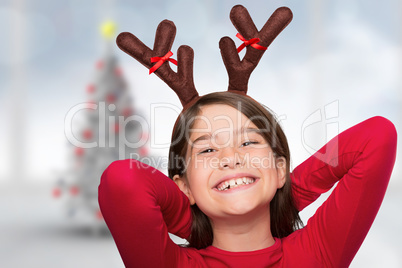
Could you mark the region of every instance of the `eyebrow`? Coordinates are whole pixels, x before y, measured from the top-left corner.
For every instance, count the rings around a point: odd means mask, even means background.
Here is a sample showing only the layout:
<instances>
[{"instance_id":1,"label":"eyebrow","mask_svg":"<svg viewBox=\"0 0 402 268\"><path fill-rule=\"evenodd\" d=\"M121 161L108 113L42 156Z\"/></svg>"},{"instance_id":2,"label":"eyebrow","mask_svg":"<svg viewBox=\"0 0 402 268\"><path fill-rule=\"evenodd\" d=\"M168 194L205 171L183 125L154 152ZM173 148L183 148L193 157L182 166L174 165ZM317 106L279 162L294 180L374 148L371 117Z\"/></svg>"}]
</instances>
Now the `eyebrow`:
<instances>
[{"instance_id":1,"label":"eyebrow","mask_svg":"<svg viewBox=\"0 0 402 268\"><path fill-rule=\"evenodd\" d=\"M254 132L258 134L260 134L262 131L260 129L256 128L247 128L241 127L240 130L236 130L234 131L234 135L237 135L245 133Z\"/></svg>"},{"instance_id":2,"label":"eyebrow","mask_svg":"<svg viewBox=\"0 0 402 268\"><path fill-rule=\"evenodd\" d=\"M207 140L212 138L211 134L205 134L199 137L193 141L192 140L192 144L193 144L202 140Z\"/></svg>"},{"instance_id":3,"label":"eyebrow","mask_svg":"<svg viewBox=\"0 0 402 268\"><path fill-rule=\"evenodd\" d=\"M261 130L257 128L247 128L241 127L241 128L236 130L233 132L234 136L245 133L248 133L253 132L258 134L261 135ZM191 142L191 150L192 150L194 146L193 145L197 142L204 140L210 140L212 137L213 136L209 133L207 133L195 139L195 140Z\"/></svg>"}]
</instances>

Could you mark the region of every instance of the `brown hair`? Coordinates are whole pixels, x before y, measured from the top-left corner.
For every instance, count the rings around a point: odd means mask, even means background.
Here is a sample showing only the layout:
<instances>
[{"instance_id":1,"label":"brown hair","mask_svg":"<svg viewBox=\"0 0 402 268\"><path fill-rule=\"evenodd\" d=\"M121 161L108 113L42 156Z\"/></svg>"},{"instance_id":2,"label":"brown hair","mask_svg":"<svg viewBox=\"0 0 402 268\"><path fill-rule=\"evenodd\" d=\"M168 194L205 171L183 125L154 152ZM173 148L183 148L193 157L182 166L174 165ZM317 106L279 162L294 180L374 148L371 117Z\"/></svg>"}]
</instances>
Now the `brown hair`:
<instances>
[{"instance_id":1,"label":"brown hair","mask_svg":"<svg viewBox=\"0 0 402 268\"><path fill-rule=\"evenodd\" d=\"M186 110L180 115L173 131L169 155L168 173L170 178L177 174L181 176L185 175L186 165L186 154L188 138L188 132L192 127L194 123L193 118L199 114L202 106L217 104L222 104L230 106L240 111L256 125L262 132L263 137L271 147L275 157L282 157L286 159L286 181L284 186L278 190L270 203L271 223L271 230L273 237L284 238L303 225L293 201L291 190L290 169L290 153L286 137L278 122L270 111L254 100L247 96L229 92L216 92L202 96L196 103ZM194 203L191 208L193 218L192 222L191 233L188 239L189 247L193 247L199 249L205 248L211 245L213 241L213 230L209 219Z\"/></svg>"}]
</instances>

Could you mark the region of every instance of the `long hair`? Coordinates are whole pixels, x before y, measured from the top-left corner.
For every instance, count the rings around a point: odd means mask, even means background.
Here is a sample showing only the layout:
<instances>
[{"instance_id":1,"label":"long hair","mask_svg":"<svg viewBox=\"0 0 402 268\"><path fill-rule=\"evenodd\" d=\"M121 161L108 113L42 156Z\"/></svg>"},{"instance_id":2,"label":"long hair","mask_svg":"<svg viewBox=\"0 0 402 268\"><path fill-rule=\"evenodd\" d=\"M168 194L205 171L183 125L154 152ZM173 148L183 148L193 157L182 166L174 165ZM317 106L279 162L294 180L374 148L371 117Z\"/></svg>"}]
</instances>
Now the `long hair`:
<instances>
[{"instance_id":1,"label":"long hair","mask_svg":"<svg viewBox=\"0 0 402 268\"><path fill-rule=\"evenodd\" d=\"M263 130L261 133L264 138L271 147L275 157L283 157L286 161L286 181L283 187L277 190L276 194L270 203L271 225L271 231L273 236L279 238L285 237L303 225L299 216L299 212L295 207L291 191L290 166L290 154L287 139L279 123L270 111L254 100L247 96L229 92L215 92L203 96L192 106L183 112L179 117L177 121L173 132L169 154L168 174L170 178L177 174L181 176L185 175L186 165L186 156L188 132L193 126L194 122L193 118L199 114L202 106L217 104L223 104L234 108L240 111L256 125L258 129ZM191 207L193 219L191 229L191 233L187 241L189 242L188 246L200 249L205 248L213 244L213 230L209 219L194 203Z\"/></svg>"}]
</instances>

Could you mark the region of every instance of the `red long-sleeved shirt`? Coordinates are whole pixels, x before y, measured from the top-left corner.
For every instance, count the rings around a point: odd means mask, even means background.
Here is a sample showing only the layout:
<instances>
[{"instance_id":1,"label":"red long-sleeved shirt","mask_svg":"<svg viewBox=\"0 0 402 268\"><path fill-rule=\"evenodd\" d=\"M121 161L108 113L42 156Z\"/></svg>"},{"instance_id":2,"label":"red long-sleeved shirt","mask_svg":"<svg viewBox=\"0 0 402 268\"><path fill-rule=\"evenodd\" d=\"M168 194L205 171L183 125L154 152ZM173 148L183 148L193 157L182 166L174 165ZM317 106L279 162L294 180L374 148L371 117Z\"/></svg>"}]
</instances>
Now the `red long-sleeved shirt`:
<instances>
[{"instance_id":1,"label":"red long-sleeved shirt","mask_svg":"<svg viewBox=\"0 0 402 268\"><path fill-rule=\"evenodd\" d=\"M124 263L128 267L254 267L348 267L364 239L378 211L384 196L395 161L397 136L395 128L391 122L381 117L373 117L341 133L295 169L291 175L293 193L297 207L300 211L339 182L329 197L309 220L306 226L281 239L276 238L273 246L260 250L248 252L229 252L210 246L201 250L178 246L168 237L168 231L185 239L190 234L191 214L188 198L181 192L174 182L158 171L149 166L133 160L123 160L112 163L103 173L99 190L99 202L102 213L116 243Z\"/></svg>"}]
</instances>

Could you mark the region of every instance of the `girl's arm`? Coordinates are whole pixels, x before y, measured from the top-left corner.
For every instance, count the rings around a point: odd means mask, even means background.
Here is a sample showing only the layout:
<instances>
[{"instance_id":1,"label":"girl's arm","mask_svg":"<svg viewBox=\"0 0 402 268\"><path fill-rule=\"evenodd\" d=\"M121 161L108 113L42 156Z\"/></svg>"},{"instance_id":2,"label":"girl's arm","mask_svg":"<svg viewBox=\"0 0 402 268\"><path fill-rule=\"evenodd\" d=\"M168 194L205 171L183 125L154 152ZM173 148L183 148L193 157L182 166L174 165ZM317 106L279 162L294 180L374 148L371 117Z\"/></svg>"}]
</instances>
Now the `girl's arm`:
<instances>
[{"instance_id":1,"label":"girl's arm","mask_svg":"<svg viewBox=\"0 0 402 268\"><path fill-rule=\"evenodd\" d=\"M104 218L111 232L126 267L175 267L180 254L180 248L168 237L168 231L183 238L187 238L190 233L191 213L188 199L179 189L174 182L157 170L138 161L132 160L114 161L103 173L99 189L99 203Z\"/></svg>"},{"instance_id":2,"label":"girl's arm","mask_svg":"<svg viewBox=\"0 0 402 268\"><path fill-rule=\"evenodd\" d=\"M297 206L301 210L338 182L330 196L309 220L307 225L302 232L303 245L313 252L317 256L321 258L326 267L347 267L350 263L362 243L372 224L382 202L391 174L395 162L397 135L394 125L386 119L381 117L373 117L343 132L333 139L315 154L296 168L292 175L293 191Z\"/></svg>"}]
</instances>

